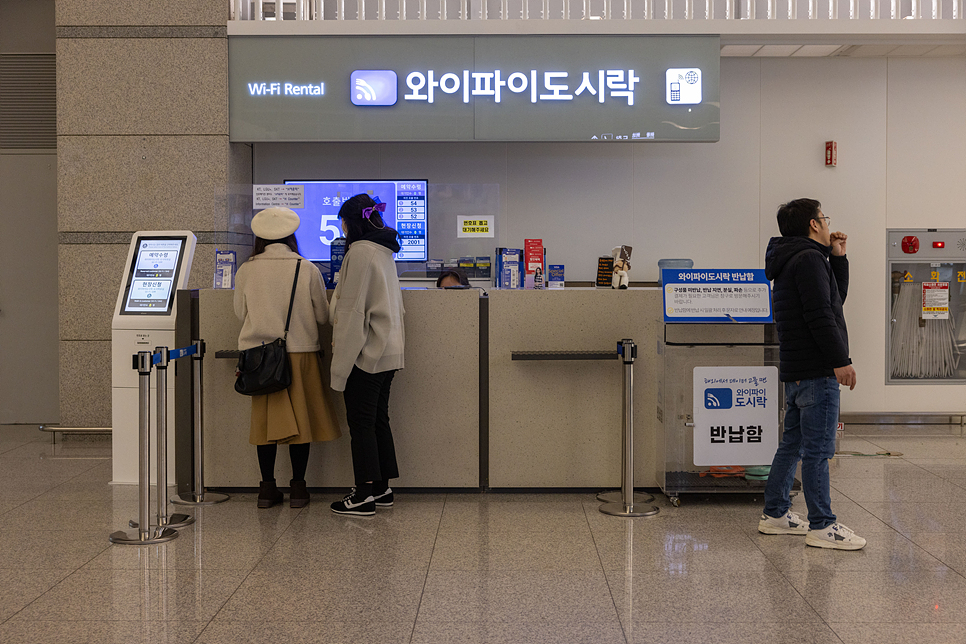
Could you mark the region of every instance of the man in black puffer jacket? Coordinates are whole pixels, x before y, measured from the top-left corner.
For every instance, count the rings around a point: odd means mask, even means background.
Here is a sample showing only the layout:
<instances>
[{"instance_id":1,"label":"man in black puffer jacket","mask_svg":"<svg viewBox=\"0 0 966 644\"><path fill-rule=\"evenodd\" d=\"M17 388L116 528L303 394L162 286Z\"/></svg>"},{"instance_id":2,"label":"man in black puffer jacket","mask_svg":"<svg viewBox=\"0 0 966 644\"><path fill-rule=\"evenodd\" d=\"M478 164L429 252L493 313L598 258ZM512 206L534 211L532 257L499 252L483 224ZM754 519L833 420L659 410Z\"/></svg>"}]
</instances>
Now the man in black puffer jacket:
<instances>
[{"instance_id":1,"label":"man in black puffer jacket","mask_svg":"<svg viewBox=\"0 0 966 644\"><path fill-rule=\"evenodd\" d=\"M764 534L805 534L807 546L857 551L867 542L838 521L830 508L828 459L833 457L839 408L839 384L855 389L856 375L849 357L847 331L843 309L848 287L847 234L829 231L830 219L822 214L820 202L810 199L797 199L779 207L777 218L782 237L771 238L766 251L765 262L766 277L774 281L773 308L779 336L780 380L784 383L786 411L783 438L774 458L765 490L765 507L758 528ZM790 509L790 494L799 458L802 462L802 482L808 513L807 522Z\"/></svg>"}]
</instances>

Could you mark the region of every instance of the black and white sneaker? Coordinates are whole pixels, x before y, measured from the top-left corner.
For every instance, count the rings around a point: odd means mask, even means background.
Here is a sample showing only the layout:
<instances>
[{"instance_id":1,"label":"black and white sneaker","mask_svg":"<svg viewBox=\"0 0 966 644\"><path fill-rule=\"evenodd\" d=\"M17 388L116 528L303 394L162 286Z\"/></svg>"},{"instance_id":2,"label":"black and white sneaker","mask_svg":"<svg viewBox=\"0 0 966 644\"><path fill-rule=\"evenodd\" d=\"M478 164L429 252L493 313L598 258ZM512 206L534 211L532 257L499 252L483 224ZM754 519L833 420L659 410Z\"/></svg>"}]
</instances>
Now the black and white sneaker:
<instances>
[{"instance_id":1,"label":"black and white sneaker","mask_svg":"<svg viewBox=\"0 0 966 644\"><path fill-rule=\"evenodd\" d=\"M366 516L371 516L375 514L375 509L376 503L372 495L368 496L363 499L359 498L356 494L356 490L354 489L340 501L333 502L330 507L334 513L343 515Z\"/></svg>"},{"instance_id":2,"label":"black and white sneaker","mask_svg":"<svg viewBox=\"0 0 966 644\"><path fill-rule=\"evenodd\" d=\"M383 493L379 494L374 493L373 497L376 507L382 507L384 508L393 506L394 499L394 495L391 487L387 487Z\"/></svg>"}]
</instances>

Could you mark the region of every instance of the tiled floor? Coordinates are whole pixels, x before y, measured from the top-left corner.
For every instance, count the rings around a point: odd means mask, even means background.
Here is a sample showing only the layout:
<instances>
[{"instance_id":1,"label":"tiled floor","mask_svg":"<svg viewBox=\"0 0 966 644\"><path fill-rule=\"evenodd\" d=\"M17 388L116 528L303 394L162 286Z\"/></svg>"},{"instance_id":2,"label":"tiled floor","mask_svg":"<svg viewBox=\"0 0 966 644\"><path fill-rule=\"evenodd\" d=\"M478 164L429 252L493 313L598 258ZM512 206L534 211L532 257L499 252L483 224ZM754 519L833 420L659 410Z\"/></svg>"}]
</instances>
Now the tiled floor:
<instances>
[{"instance_id":1,"label":"tiled floor","mask_svg":"<svg viewBox=\"0 0 966 644\"><path fill-rule=\"evenodd\" d=\"M601 515L592 494L397 494L396 507L367 519L335 516L327 508L334 495L315 495L309 508L256 510L253 495L236 495L226 504L192 510L199 520L168 545L145 547L110 546L107 536L137 514L134 489L110 486L109 444L74 442L54 445L34 428L0 427L0 640L3 644L280 643L623 643L966 643L966 439L946 431L890 430L845 439L842 448L868 454L884 450L903 452L901 457L842 456L831 461L833 506L840 519L869 540L864 551L842 552L805 548L802 537L760 535L756 530L761 500L748 496L686 497L677 509L658 494L661 513L655 518L628 520ZM804 513L802 497L793 506Z\"/></svg>"}]
</instances>

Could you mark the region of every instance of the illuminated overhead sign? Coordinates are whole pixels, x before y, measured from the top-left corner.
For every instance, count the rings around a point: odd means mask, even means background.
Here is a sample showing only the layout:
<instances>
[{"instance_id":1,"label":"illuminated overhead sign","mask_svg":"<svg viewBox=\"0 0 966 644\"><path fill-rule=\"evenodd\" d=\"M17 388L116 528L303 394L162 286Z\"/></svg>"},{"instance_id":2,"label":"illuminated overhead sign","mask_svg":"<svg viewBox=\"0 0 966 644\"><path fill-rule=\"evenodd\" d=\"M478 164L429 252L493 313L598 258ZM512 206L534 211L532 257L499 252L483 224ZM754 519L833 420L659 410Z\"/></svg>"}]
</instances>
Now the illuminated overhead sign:
<instances>
[{"instance_id":1,"label":"illuminated overhead sign","mask_svg":"<svg viewBox=\"0 0 966 644\"><path fill-rule=\"evenodd\" d=\"M617 141L717 141L719 137L719 39L714 36L611 36L293 37L232 37L230 42L229 81L230 137L232 141L363 141L502 140Z\"/></svg>"}]
</instances>

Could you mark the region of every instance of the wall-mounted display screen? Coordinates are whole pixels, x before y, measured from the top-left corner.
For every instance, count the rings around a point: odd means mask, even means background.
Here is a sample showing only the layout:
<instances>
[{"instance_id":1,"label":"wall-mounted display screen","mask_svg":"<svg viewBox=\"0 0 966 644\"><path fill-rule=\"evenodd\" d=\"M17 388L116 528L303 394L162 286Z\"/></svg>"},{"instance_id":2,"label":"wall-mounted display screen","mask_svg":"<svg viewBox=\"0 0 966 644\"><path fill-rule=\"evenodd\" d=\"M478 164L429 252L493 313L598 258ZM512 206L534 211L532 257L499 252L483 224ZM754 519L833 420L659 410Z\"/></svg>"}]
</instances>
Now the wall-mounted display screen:
<instances>
[{"instance_id":1,"label":"wall-mounted display screen","mask_svg":"<svg viewBox=\"0 0 966 644\"><path fill-rule=\"evenodd\" d=\"M341 223L337 215L343 203L356 194L365 193L387 204L383 217L386 224L399 232L401 249L395 256L396 262L422 262L428 260L427 180L322 181L316 180L286 180L285 185L304 185L304 208L294 209L299 215L301 223L296 235L301 255L313 261L328 261L331 257L331 243L342 235Z\"/></svg>"},{"instance_id":2,"label":"wall-mounted display screen","mask_svg":"<svg viewBox=\"0 0 966 644\"><path fill-rule=\"evenodd\" d=\"M718 141L720 134L720 40L718 36L560 35L480 36L231 36L229 51L229 94L230 140L238 142L304 141L591 141L601 145L650 141Z\"/></svg>"},{"instance_id":3,"label":"wall-mounted display screen","mask_svg":"<svg viewBox=\"0 0 966 644\"><path fill-rule=\"evenodd\" d=\"M171 312L174 300L175 289L180 271L187 241L185 237L138 237L137 244L129 270L120 315L167 315Z\"/></svg>"}]
</instances>

